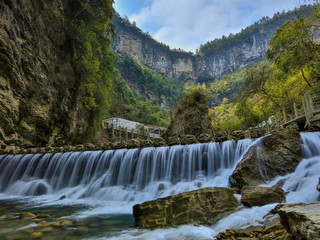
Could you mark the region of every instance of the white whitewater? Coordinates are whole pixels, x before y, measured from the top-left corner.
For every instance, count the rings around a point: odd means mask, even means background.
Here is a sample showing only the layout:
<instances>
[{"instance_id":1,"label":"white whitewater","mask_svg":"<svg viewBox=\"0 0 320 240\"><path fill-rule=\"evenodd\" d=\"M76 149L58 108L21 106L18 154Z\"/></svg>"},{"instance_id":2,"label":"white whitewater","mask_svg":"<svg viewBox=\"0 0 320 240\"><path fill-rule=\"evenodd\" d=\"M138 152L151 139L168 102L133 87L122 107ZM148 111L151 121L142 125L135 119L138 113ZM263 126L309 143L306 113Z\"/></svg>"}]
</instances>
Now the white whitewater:
<instances>
[{"instance_id":1,"label":"white whitewater","mask_svg":"<svg viewBox=\"0 0 320 240\"><path fill-rule=\"evenodd\" d=\"M36 154L0 156L0 198L21 197L27 197L42 204L73 204L82 203L92 206L85 211L81 211L73 217L80 218L101 214L126 213L132 213L132 206L137 203L200 188L212 186L228 187L228 178L243 155L254 142L250 140L242 140L237 142L229 141L222 143L213 143L166 147L109 151L100 151L76 153ZM264 215L268 213L276 204L272 204L261 207L243 208L209 227L203 226L182 226L178 228L151 231L138 229L125 230L116 234L112 239L166 239L170 238L183 239L196 239L213 238L221 231L231 228L242 228L252 225L259 225ZM280 181L284 182L283 188L287 195L287 202L309 202L319 200L319 194L316 189L319 177L320 163L320 133L302 133L304 159L300 163L294 172L285 176L279 177L265 185L272 186ZM62 200L57 200L64 195L68 198Z\"/></svg>"},{"instance_id":2,"label":"white whitewater","mask_svg":"<svg viewBox=\"0 0 320 240\"><path fill-rule=\"evenodd\" d=\"M253 140L242 140L237 142L229 141L222 143L213 143L166 147L137 149L128 149L102 151L46 154L36 154L0 156L0 192L6 195L33 196L41 196L45 199L45 195L57 198L64 195L69 199L94 199L106 201L127 202L136 203L208 186L228 186L228 176L242 155L248 148Z\"/></svg>"},{"instance_id":3,"label":"white whitewater","mask_svg":"<svg viewBox=\"0 0 320 240\"><path fill-rule=\"evenodd\" d=\"M270 204L262 207L247 208L243 207L234 213L221 220L212 226L208 227L202 226L197 227L193 226L182 226L174 229L170 229L149 231L134 230L128 231L111 238L115 240L122 239L130 239L145 240L152 239L156 240L169 239L214 239L217 234L228 229L236 229L245 228L254 225L261 225L263 218L270 210L274 208L277 204ZM316 188L320 175L320 133L301 133L301 137L303 141L303 153L304 159L299 164L294 172L277 178L264 186L272 186L280 181L284 181L283 189L286 193L287 203L320 201L320 195Z\"/></svg>"}]
</instances>

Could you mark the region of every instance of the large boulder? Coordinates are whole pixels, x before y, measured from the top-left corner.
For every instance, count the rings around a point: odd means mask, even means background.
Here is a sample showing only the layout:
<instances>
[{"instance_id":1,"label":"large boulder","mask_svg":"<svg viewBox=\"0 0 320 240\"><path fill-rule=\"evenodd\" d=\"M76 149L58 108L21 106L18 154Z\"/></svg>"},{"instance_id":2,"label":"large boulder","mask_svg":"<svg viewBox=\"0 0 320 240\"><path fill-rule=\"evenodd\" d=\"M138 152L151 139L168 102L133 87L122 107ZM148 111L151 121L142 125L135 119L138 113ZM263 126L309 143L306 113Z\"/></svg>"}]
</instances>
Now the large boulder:
<instances>
[{"instance_id":1,"label":"large boulder","mask_svg":"<svg viewBox=\"0 0 320 240\"><path fill-rule=\"evenodd\" d=\"M280 215L282 225L285 227L288 232L297 237L310 240L320 240L320 202L314 202L312 203L304 203L286 204L282 204L276 207L279 215Z\"/></svg>"},{"instance_id":2,"label":"large boulder","mask_svg":"<svg viewBox=\"0 0 320 240\"><path fill-rule=\"evenodd\" d=\"M180 194L138 204L133 207L133 213L137 226L150 229L169 227L173 227L184 224L210 224L218 220L219 220L233 211L240 205L230 189L214 187L212 188L206 188L183 193Z\"/></svg>"},{"instance_id":3,"label":"large boulder","mask_svg":"<svg viewBox=\"0 0 320 240\"><path fill-rule=\"evenodd\" d=\"M225 232L219 233L217 237L217 240L250 240L286 240L292 240L294 239L292 235L288 233L280 222L280 221L279 217L273 220L262 226L252 226L248 228L244 229L240 229L234 230L235 229L230 229Z\"/></svg>"},{"instance_id":4,"label":"large boulder","mask_svg":"<svg viewBox=\"0 0 320 240\"><path fill-rule=\"evenodd\" d=\"M284 130L265 137L252 146L238 164L235 170L229 178L231 186L239 187L241 188L244 186L249 185L253 186L263 184L277 177L294 171L296 167L302 158L302 141L298 132L292 130L286 129Z\"/></svg>"},{"instance_id":5,"label":"large boulder","mask_svg":"<svg viewBox=\"0 0 320 240\"><path fill-rule=\"evenodd\" d=\"M213 131L214 131L209 114L209 110L207 102L208 98L208 93L204 88L200 87L201 88L196 88L187 93L185 97L182 100L176 111L175 115L163 136L167 139L170 137L176 137L181 138L186 135L192 135L196 137L196 138L202 134L207 134L212 135Z\"/></svg>"},{"instance_id":6,"label":"large boulder","mask_svg":"<svg viewBox=\"0 0 320 240\"><path fill-rule=\"evenodd\" d=\"M242 195L241 200L242 204L248 207L257 206L261 206L273 203L280 203L285 201L286 199L284 191L281 188L277 187L270 187L250 186L244 186L241 191Z\"/></svg>"}]
</instances>

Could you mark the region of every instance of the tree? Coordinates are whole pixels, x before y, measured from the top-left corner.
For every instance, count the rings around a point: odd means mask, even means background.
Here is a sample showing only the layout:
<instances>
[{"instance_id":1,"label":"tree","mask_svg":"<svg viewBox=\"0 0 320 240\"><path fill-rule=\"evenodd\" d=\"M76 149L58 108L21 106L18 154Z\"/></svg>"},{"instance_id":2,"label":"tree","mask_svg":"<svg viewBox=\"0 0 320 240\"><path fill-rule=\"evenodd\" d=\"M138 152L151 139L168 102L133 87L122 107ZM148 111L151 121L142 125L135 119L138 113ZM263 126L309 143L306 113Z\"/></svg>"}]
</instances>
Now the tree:
<instances>
[{"instance_id":1,"label":"tree","mask_svg":"<svg viewBox=\"0 0 320 240\"><path fill-rule=\"evenodd\" d=\"M252 111L252 107L251 107L246 99L241 99L238 103L236 107L235 114L240 120L241 118L241 125L245 128L251 127L255 125L259 122L259 116Z\"/></svg>"},{"instance_id":2,"label":"tree","mask_svg":"<svg viewBox=\"0 0 320 240\"><path fill-rule=\"evenodd\" d=\"M313 26L314 21L310 18L307 19L303 17L299 19L291 22L287 21L284 25L277 29L273 38L269 42L270 47L267 51L267 58L275 63L277 67L286 73L292 71L300 71L303 78L310 87L312 86L310 80L306 78L305 74L304 69L316 63L319 56L319 46L316 42L314 38L315 34Z\"/></svg>"},{"instance_id":3,"label":"tree","mask_svg":"<svg viewBox=\"0 0 320 240\"><path fill-rule=\"evenodd\" d=\"M246 94L251 95L258 94L262 94L264 95L270 100L278 107L280 108L279 104L275 99L268 91L266 86L268 82L272 80L274 71L272 64L271 64L267 62L263 62L255 67L248 69L246 73L244 78L244 82L246 89Z\"/></svg>"}]
</instances>

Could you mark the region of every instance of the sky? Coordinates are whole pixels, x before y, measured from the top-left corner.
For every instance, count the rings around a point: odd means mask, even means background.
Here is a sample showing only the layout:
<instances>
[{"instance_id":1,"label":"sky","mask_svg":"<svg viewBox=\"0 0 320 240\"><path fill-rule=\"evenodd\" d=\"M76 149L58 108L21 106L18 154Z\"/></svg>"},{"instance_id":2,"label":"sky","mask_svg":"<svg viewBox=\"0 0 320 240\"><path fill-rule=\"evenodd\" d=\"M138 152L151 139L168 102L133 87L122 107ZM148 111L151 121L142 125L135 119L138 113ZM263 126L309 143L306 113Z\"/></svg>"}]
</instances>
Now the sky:
<instances>
[{"instance_id":1,"label":"sky","mask_svg":"<svg viewBox=\"0 0 320 240\"><path fill-rule=\"evenodd\" d=\"M145 32L149 32L155 39L168 45L172 48L180 48L186 51L195 52L196 48L199 48L200 44L204 44L208 41L222 37L223 35L227 36L231 33L236 33L257 21L264 16L272 17L274 13L279 12L283 10L288 11L300 6L301 0L115 0L114 8L122 17L127 16L131 22L135 21L137 26Z\"/></svg>"}]
</instances>

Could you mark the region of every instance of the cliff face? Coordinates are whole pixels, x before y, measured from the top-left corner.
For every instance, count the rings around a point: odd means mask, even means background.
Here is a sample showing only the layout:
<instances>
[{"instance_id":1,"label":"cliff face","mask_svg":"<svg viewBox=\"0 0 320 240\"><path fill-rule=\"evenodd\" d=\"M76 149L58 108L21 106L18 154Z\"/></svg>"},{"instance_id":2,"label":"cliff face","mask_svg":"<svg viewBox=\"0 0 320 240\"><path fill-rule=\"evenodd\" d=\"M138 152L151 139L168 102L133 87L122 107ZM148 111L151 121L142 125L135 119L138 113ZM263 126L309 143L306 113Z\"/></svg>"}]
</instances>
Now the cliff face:
<instances>
[{"instance_id":1,"label":"cliff face","mask_svg":"<svg viewBox=\"0 0 320 240\"><path fill-rule=\"evenodd\" d=\"M70 144L78 141L88 129L88 115L79 93L79 81L73 60L75 52L71 44L70 35L68 35L66 21L72 5L76 1L66 0L59 0L55 1L39 0L35 1L29 0L5 0L0 2L0 114L0 144L13 144L22 146L56 144Z\"/></svg>"},{"instance_id":2,"label":"cliff face","mask_svg":"<svg viewBox=\"0 0 320 240\"><path fill-rule=\"evenodd\" d=\"M262 25L257 25L258 27L254 29L249 27L247 33L243 33L244 38L234 41L230 44L223 44L213 51L209 51L195 55L191 53L170 50L168 46L157 42L151 38L148 34L142 33L142 31L131 24L126 20L116 15L112 23L115 25L117 36L113 44L113 48L119 55L128 55L141 64L145 65L170 78L176 78L185 81L197 81L202 82L219 78L226 74L242 68L264 57L266 52L267 44L276 28L282 25L286 18L282 19L275 23Z\"/></svg>"},{"instance_id":3,"label":"cliff face","mask_svg":"<svg viewBox=\"0 0 320 240\"><path fill-rule=\"evenodd\" d=\"M131 25L126 20L121 18L117 15L115 15L113 22L117 36L114 40L113 44L113 48L115 52L123 56L128 55L140 64L147 66L169 78L180 78L194 80L195 76L194 72L196 63L195 57L191 54L177 51L172 51L166 46L153 40L150 36L141 32L141 30Z\"/></svg>"},{"instance_id":4,"label":"cliff face","mask_svg":"<svg viewBox=\"0 0 320 240\"><path fill-rule=\"evenodd\" d=\"M210 53L207 53L203 55L198 57L198 66L195 72L196 76L198 76L198 81L202 82L219 78L228 73L230 73L245 67L254 62L261 59L265 56L268 42L272 36L275 29L268 29L268 33L256 32L249 36L247 40L220 49Z\"/></svg>"}]
</instances>

